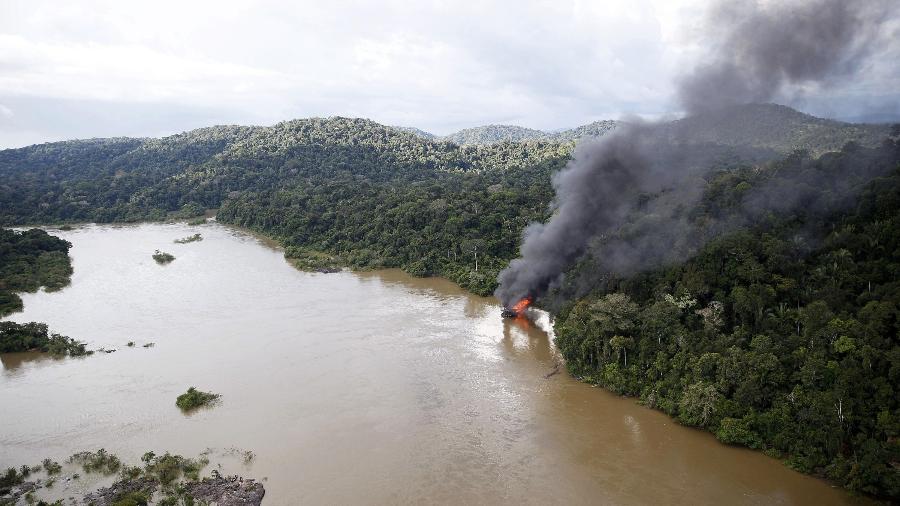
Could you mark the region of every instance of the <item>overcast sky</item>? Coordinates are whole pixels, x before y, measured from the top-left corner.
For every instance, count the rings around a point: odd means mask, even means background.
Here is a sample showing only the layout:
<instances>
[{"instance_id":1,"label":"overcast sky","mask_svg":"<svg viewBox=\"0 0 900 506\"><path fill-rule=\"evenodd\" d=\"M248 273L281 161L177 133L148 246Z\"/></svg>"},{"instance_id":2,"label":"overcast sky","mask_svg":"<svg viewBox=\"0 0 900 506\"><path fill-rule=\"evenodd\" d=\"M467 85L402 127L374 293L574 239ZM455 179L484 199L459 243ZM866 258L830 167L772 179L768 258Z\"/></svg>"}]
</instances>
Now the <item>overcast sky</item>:
<instances>
[{"instance_id":1,"label":"overcast sky","mask_svg":"<svg viewBox=\"0 0 900 506\"><path fill-rule=\"evenodd\" d=\"M653 117L678 114L672 81L702 55L704 0L545 1L397 1L367 2L271 0L261 2L138 0L0 0L0 148L64 139L105 136L159 136L214 124L270 124L292 118L333 115L366 117L386 124L415 126L441 135L476 124L505 123L554 130L631 113ZM900 119L900 44L897 37L890 37L856 76L828 87L792 90L779 101L824 117ZM895 22L886 28L900 35Z\"/></svg>"}]
</instances>

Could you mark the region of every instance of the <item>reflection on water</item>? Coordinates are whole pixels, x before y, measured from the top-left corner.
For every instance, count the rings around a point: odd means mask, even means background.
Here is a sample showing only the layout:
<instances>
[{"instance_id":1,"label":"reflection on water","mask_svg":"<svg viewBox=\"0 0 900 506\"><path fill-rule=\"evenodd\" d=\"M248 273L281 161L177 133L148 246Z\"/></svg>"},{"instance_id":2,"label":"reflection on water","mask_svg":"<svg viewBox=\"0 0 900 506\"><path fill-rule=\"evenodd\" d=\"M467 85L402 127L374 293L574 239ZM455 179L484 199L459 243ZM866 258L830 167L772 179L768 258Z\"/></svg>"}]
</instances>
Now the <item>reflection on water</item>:
<instances>
[{"instance_id":1,"label":"reflection on water","mask_svg":"<svg viewBox=\"0 0 900 506\"><path fill-rule=\"evenodd\" d=\"M818 480L793 472L763 455L718 444L710 435L681 427L666 416L572 379L563 370L551 376L561 358L553 346L548 315L532 310L534 320L500 319L500 308L493 299L471 296L446 280L411 278L398 271L325 274L300 273L289 266L277 249L235 229L213 224L201 226L151 224L125 227L86 227L59 234L73 243L74 273L72 285L57 293L24 294L25 312L12 317L17 321L47 321L51 329L98 347L118 348L116 353L61 361L34 354L0 355L3 367L0 377L0 468L103 447L134 463L147 449L196 455L208 448L244 448L258 456L251 464L231 463L229 471L267 479L267 504L523 503L620 504L844 504L860 502ZM191 386L223 394L220 405L185 416L174 405L175 397ZM175 254L174 263L159 267L149 256L157 248ZM205 240L176 246L171 240L200 231Z\"/></svg>"},{"instance_id":2,"label":"reflection on water","mask_svg":"<svg viewBox=\"0 0 900 506\"><path fill-rule=\"evenodd\" d=\"M17 370L21 368L24 364L31 363L37 364L52 360L60 360L46 353L34 352L23 352L21 353L0 353L0 362L4 375L13 375L18 373Z\"/></svg>"}]
</instances>

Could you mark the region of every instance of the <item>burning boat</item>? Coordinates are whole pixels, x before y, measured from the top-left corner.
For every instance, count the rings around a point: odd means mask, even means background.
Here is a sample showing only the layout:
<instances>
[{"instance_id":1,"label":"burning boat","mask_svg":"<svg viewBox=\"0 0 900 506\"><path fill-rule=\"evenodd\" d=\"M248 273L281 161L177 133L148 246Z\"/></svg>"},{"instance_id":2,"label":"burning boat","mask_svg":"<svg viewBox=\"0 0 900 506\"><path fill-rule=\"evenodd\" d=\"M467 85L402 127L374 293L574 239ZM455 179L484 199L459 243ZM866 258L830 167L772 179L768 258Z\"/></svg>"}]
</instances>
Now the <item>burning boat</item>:
<instances>
[{"instance_id":1,"label":"burning boat","mask_svg":"<svg viewBox=\"0 0 900 506\"><path fill-rule=\"evenodd\" d=\"M504 307L500 317L507 318L514 318L522 316L527 309L533 301L533 299L530 295L518 301L513 307Z\"/></svg>"}]
</instances>

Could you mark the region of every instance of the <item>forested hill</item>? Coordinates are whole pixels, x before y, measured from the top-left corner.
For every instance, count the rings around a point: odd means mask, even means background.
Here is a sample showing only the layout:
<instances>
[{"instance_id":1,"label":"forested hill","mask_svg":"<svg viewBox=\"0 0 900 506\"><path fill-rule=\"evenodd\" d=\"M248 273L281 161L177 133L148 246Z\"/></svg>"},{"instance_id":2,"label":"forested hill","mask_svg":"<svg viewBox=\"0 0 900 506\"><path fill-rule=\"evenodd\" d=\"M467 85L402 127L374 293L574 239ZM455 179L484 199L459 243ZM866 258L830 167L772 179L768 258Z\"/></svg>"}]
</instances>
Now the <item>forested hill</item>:
<instances>
[{"instance_id":1,"label":"forested hill","mask_svg":"<svg viewBox=\"0 0 900 506\"><path fill-rule=\"evenodd\" d=\"M464 129L448 135L438 138L462 145L473 144L490 144L505 141L517 142L531 140L549 140L551 135L543 131L512 125L488 125Z\"/></svg>"},{"instance_id":2,"label":"forested hill","mask_svg":"<svg viewBox=\"0 0 900 506\"><path fill-rule=\"evenodd\" d=\"M435 139L449 141L460 145L481 144L491 144L501 142L543 141L558 142L577 141L583 138L599 137L614 129L619 122L611 120L603 120L580 126L575 128L552 132L548 132L511 125L491 125L469 128L444 136L431 136Z\"/></svg>"},{"instance_id":3,"label":"forested hill","mask_svg":"<svg viewBox=\"0 0 900 506\"><path fill-rule=\"evenodd\" d=\"M685 118L667 123L663 126L664 135L673 140L686 140L690 142L710 142L733 146L742 145L770 149L782 154L787 154L795 150L806 150L815 155L838 150L848 142L852 141L867 147L876 147L889 134L891 127L885 124L856 124L818 118L781 105L771 104L750 104L728 108L715 112Z\"/></svg>"},{"instance_id":4,"label":"forested hill","mask_svg":"<svg viewBox=\"0 0 900 506\"><path fill-rule=\"evenodd\" d=\"M761 148L785 154L797 149L805 149L816 155L840 149L846 142L852 141L867 147L876 147L889 131L890 126L882 124L856 124L818 118L781 105L771 104L748 104L734 107L715 112L662 123L660 130L662 135L673 141L681 141ZM508 141L516 142L537 140L555 142L577 141L586 138L602 136L626 121L604 120L569 129L550 132L509 125L491 125L469 128L444 136L439 136L416 129L404 129L430 139L450 141L460 145L487 144Z\"/></svg>"},{"instance_id":5,"label":"forested hill","mask_svg":"<svg viewBox=\"0 0 900 506\"><path fill-rule=\"evenodd\" d=\"M0 151L0 225L15 225L60 222L109 222L196 216L208 209L219 209L219 219L264 231L281 239L286 245L330 252L357 267L401 267L415 274L441 274L480 294L492 293L497 272L517 253L519 237L526 223L548 218L548 205L552 200L551 173L565 165L577 138L605 133L614 123L601 122L554 134L551 140L462 145L425 137L420 133L364 120L334 117L294 120L267 127L224 126L205 128L158 139L101 139L52 143ZM732 111L732 126L720 140L731 145L748 142L757 147L783 146L783 138L769 138L742 115L757 116L764 109L768 119L800 115L794 111L776 106L750 106ZM834 134L827 142L834 143L841 133L867 147L875 144L871 137L886 127L828 126ZM802 139L808 122L791 120L788 131ZM696 128L701 141L710 146L710 128Z\"/></svg>"}]
</instances>

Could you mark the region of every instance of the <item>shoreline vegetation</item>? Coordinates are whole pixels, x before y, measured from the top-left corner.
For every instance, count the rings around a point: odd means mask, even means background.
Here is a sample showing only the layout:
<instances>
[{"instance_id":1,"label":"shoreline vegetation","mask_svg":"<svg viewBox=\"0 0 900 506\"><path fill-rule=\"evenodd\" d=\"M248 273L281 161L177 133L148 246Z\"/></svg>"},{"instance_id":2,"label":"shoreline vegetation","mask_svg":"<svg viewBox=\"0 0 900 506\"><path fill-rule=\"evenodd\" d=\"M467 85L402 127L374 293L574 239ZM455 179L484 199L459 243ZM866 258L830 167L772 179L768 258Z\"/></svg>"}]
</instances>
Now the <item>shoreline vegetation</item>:
<instances>
[{"instance_id":1,"label":"shoreline vegetation","mask_svg":"<svg viewBox=\"0 0 900 506\"><path fill-rule=\"evenodd\" d=\"M12 467L0 474L0 506L10 506L24 502L28 504L50 504L43 500L41 491L52 489L57 481L79 480L84 475L115 476L115 480L109 487L101 487L85 495L77 504L117 506L144 506L151 503L161 506L171 506L215 503L259 506L265 495L264 485L254 479L236 476L224 476L214 468L207 477L201 477L202 470L209 465L209 449L196 459L166 453L159 455L151 451L141 456L141 465L128 465L102 448L96 451L84 451L73 454L61 464L48 458L39 465ZM253 458L253 452L243 451L245 465ZM51 504L63 505L62 499Z\"/></svg>"},{"instance_id":2,"label":"shoreline vegetation","mask_svg":"<svg viewBox=\"0 0 900 506\"><path fill-rule=\"evenodd\" d=\"M33 322L22 324L2 320L0 324L0 353L37 351L49 353L55 356L66 356L77 357L90 355L95 352L86 349L86 343L77 341L67 336L48 332L48 325L41 323Z\"/></svg>"},{"instance_id":3,"label":"shoreline vegetation","mask_svg":"<svg viewBox=\"0 0 900 506\"><path fill-rule=\"evenodd\" d=\"M17 292L35 292L42 287L47 291L59 290L70 284L73 270L68 252L72 244L49 234L43 230L34 228L23 231L0 229L0 318L23 309L23 303ZM85 343L57 333L50 333L46 324L35 322L21 324L8 321L0 321L0 353L35 351L44 352L59 357L66 356L77 357L91 355L94 351L87 350Z\"/></svg>"},{"instance_id":4,"label":"shoreline vegetation","mask_svg":"<svg viewBox=\"0 0 900 506\"><path fill-rule=\"evenodd\" d=\"M293 246L283 248L285 259L296 268L305 272L332 273L339 272L348 267L346 262L339 257L315 250Z\"/></svg>"},{"instance_id":5,"label":"shoreline vegetation","mask_svg":"<svg viewBox=\"0 0 900 506\"><path fill-rule=\"evenodd\" d=\"M59 290L70 284L73 271L68 253L71 243L49 234L43 230L35 228L23 231L18 231L7 229L0 229L0 318L23 309L22 301L16 292L36 292L42 287L49 292Z\"/></svg>"}]
</instances>

